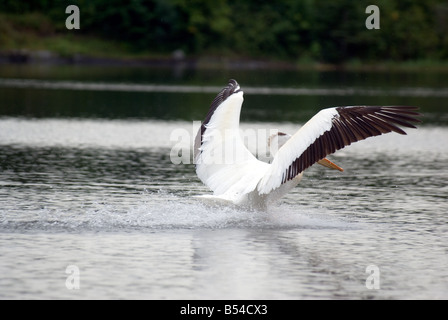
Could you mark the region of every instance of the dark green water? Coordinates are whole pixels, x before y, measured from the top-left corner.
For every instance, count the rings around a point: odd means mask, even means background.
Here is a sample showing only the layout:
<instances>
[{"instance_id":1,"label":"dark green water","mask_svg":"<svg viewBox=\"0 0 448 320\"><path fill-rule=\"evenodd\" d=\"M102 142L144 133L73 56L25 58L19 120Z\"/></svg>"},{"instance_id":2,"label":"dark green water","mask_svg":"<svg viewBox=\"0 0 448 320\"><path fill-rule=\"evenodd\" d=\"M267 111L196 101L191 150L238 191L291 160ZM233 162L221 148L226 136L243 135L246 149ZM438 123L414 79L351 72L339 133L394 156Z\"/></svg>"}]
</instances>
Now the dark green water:
<instances>
[{"instance_id":1,"label":"dark green water","mask_svg":"<svg viewBox=\"0 0 448 320\"><path fill-rule=\"evenodd\" d=\"M220 88L226 85L228 79L234 78L247 90L242 121L305 121L319 110L325 107L348 105L408 105L419 106L426 117L424 122L447 125L448 95L447 73L439 72L338 72L255 70L199 70L137 67L55 66L39 66L3 65L0 69L0 116L105 118L110 119L130 119L197 120L203 118L215 93L211 92L202 93L200 89L207 86ZM191 90L176 93L175 91L163 92L143 89L137 92L125 88L119 91L110 90L107 85L131 85L192 86ZM84 85L102 84L104 88L97 88L81 90L51 89L39 85L39 81L50 81L53 85L60 82L69 81ZM265 94L251 93L249 88L260 88L283 89L296 89L292 94ZM5 82L11 79L35 79L37 83L34 87L22 88L12 85L6 86ZM36 105L36 101L42 102Z\"/></svg>"}]
</instances>

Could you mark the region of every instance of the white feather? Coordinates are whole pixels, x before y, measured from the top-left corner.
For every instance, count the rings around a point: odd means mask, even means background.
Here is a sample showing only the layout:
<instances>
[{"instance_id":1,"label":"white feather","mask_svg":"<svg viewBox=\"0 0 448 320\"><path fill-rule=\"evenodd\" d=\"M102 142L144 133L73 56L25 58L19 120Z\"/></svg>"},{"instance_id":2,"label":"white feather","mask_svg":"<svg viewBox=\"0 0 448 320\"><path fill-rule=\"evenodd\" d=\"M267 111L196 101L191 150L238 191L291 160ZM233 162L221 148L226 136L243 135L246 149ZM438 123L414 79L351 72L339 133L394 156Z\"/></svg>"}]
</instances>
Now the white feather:
<instances>
[{"instance_id":1,"label":"white feather","mask_svg":"<svg viewBox=\"0 0 448 320\"><path fill-rule=\"evenodd\" d=\"M296 132L278 151L275 155L274 159L259 183L257 189L260 194L267 194L276 189L279 188L282 183L284 174L291 163L297 158L319 137L332 128L332 118L338 115L336 108L328 108L320 111Z\"/></svg>"},{"instance_id":2,"label":"white feather","mask_svg":"<svg viewBox=\"0 0 448 320\"><path fill-rule=\"evenodd\" d=\"M239 123L240 112L243 100L243 92L240 91L228 97L215 111L207 125L202 140L201 152L197 160L196 170L199 178L213 191L215 195L221 195L226 194L230 197L235 197L246 194L254 190L263 173L266 171L268 164L257 160L253 154L246 148L240 134Z\"/></svg>"}]
</instances>

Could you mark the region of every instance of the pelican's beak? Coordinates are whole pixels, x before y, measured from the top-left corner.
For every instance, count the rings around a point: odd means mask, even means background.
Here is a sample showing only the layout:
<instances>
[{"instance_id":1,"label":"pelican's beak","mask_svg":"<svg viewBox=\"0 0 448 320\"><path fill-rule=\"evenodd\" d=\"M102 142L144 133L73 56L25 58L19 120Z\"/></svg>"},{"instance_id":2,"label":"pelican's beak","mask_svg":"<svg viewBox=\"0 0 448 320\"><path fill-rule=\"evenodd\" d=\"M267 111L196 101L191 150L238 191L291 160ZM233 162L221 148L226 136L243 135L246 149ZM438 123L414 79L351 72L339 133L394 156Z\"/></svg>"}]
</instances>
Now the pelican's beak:
<instances>
[{"instance_id":1,"label":"pelican's beak","mask_svg":"<svg viewBox=\"0 0 448 320\"><path fill-rule=\"evenodd\" d=\"M340 167L326 158L323 159L318 161L317 163L328 168L341 171L341 172L344 171L343 168Z\"/></svg>"}]
</instances>

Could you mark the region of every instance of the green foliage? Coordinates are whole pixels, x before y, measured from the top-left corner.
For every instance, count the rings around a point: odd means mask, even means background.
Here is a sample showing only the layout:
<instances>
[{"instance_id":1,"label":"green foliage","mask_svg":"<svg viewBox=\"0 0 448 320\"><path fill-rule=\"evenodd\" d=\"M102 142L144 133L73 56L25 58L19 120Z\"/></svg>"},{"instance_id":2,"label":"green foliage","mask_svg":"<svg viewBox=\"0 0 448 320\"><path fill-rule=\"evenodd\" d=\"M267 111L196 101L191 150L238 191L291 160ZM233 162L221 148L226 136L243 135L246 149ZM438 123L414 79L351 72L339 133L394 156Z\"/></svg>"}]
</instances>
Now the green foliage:
<instances>
[{"instance_id":1,"label":"green foliage","mask_svg":"<svg viewBox=\"0 0 448 320\"><path fill-rule=\"evenodd\" d=\"M316 60L325 62L338 63L346 61L413 60L448 59L448 5L445 0L387 0L365 1L341 0L285 0L273 1L251 0L240 1L222 0L207 1L195 0L38 0L29 1L0 0L0 11L17 14L38 13L37 18L44 14L52 21L53 27L45 26L48 30L53 29L60 33L65 32L66 6L72 3L79 6L81 14L81 34L93 35L125 43L133 47L135 51L167 53L180 48L190 55L225 55L271 58L304 61ZM380 30L369 30L364 26L367 15L364 8L375 3L380 9ZM0 28L9 28L0 22ZM26 20L30 27L31 20Z\"/></svg>"}]
</instances>

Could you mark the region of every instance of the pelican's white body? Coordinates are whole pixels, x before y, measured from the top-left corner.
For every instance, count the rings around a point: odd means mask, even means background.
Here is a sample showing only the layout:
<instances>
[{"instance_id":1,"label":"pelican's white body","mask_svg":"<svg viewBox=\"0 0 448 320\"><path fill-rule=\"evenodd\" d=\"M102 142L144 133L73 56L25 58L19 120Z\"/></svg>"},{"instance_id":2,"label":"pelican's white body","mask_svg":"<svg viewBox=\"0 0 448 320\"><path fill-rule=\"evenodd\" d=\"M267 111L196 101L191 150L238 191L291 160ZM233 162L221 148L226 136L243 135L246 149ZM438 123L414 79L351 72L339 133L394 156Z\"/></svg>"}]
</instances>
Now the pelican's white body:
<instances>
[{"instance_id":1,"label":"pelican's white body","mask_svg":"<svg viewBox=\"0 0 448 320\"><path fill-rule=\"evenodd\" d=\"M264 209L270 203L278 199L288 192L298 184L302 177L302 172L292 180L282 183L282 176L287 166L305 150L315 139L316 135L320 136L323 132L331 128L331 118L336 112L331 109L324 109L305 125L293 136L287 139L283 138L279 143L279 148L271 164L260 161L246 148L240 134L239 124L240 120L240 113L243 101L243 92L240 91L231 95L217 108L206 126L196 164L197 176L215 193L211 195L198 196L206 202L221 204L232 204L260 209Z\"/></svg>"}]
</instances>

